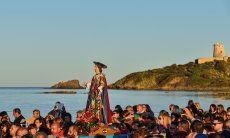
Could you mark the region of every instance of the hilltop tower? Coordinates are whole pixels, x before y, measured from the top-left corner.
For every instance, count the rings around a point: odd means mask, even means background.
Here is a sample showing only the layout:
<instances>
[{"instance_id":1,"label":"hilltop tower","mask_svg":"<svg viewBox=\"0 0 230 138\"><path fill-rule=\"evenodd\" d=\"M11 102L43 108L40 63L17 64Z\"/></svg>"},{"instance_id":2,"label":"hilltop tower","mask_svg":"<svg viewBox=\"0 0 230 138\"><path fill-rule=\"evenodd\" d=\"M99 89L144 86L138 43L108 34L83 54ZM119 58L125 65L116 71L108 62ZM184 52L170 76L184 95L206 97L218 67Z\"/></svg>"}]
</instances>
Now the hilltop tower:
<instances>
[{"instance_id":1,"label":"hilltop tower","mask_svg":"<svg viewBox=\"0 0 230 138\"><path fill-rule=\"evenodd\" d=\"M215 43L214 46L213 57L201 58L196 59L195 62L195 63L200 64L202 64L208 62L214 62L216 60L220 61L224 61L227 62L229 58L228 56L225 56L224 45L221 43Z\"/></svg>"},{"instance_id":2,"label":"hilltop tower","mask_svg":"<svg viewBox=\"0 0 230 138\"><path fill-rule=\"evenodd\" d=\"M214 43L214 48L213 57L216 58L224 58L225 57L224 46L224 45L220 43L216 43L215 45Z\"/></svg>"}]
</instances>

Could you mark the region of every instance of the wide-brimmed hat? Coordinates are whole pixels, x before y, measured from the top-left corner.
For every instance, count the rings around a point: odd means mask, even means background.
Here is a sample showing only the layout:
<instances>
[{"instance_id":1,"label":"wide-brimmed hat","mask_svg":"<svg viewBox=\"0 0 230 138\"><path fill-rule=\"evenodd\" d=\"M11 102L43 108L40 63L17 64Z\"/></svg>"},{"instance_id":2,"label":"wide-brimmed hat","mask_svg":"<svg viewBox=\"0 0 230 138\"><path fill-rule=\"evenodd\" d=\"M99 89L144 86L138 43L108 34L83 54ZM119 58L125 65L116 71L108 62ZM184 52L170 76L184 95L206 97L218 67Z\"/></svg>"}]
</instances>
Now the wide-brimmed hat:
<instances>
[{"instance_id":1,"label":"wide-brimmed hat","mask_svg":"<svg viewBox=\"0 0 230 138\"><path fill-rule=\"evenodd\" d=\"M104 64L99 62L94 61L93 63L97 66L102 67L100 68L106 69L108 67Z\"/></svg>"}]
</instances>

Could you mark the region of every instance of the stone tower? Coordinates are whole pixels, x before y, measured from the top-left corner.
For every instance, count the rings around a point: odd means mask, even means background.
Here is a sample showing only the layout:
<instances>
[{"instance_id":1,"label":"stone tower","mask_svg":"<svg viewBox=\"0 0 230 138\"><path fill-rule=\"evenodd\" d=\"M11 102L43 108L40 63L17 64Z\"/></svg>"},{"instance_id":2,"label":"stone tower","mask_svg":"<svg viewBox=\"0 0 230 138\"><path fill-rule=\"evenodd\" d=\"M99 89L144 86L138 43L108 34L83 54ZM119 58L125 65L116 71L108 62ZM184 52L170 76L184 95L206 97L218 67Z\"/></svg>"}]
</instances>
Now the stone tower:
<instances>
[{"instance_id":1,"label":"stone tower","mask_svg":"<svg viewBox=\"0 0 230 138\"><path fill-rule=\"evenodd\" d=\"M220 43L216 43L215 45L214 43L214 48L213 57L218 58L224 58L225 57L224 46L224 45Z\"/></svg>"}]
</instances>

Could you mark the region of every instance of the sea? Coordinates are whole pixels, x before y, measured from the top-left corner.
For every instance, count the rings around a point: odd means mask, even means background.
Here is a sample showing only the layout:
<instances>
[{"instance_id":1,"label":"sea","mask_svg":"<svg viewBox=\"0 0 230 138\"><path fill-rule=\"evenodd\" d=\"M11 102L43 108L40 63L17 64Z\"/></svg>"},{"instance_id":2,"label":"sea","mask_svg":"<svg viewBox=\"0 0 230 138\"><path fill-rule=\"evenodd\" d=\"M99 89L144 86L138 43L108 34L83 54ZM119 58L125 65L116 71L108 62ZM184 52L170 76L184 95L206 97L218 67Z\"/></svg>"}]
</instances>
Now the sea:
<instances>
[{"instance_id":1,"label":"sea","mask_svg":"<svg viewBox=\"0 0 230 138\"><path fill-rule=\"evenodd\" d=\"M61 91L56 89L40 88L23 87L18 88L14 87L5 87L0 89L0 111L7 111L13 121L12 109L16 108L20 108L23 116L27 118L31 117L34 109L38 109L41 111L41 115L45 117L48 113L50 111L53 109L55 102L59 101L64 104L66 110L72 114L73 118L77 117L76 116L76 112L85 108L88 95L88 90L84 89L70 90L61 90L64 91L75 91L77 94L44 94L44 92L52 92ZM230 100L224 96L225 97L220 97L212 96L211 92L203 92L181 91L169 91L145 90L141 91L131 90L109 90L109 98L112 111L116 105L121 105L122 109L129 105L145 104L149 104L156 116L161 110L165 110L169 111L168 105L172 104L176 104L181 108L187 107L188 100L192 100L200 103L203 109L208 110L211 103L218 104L223 104L226 108L230 106Z\"/></svg>"}]
</instances>

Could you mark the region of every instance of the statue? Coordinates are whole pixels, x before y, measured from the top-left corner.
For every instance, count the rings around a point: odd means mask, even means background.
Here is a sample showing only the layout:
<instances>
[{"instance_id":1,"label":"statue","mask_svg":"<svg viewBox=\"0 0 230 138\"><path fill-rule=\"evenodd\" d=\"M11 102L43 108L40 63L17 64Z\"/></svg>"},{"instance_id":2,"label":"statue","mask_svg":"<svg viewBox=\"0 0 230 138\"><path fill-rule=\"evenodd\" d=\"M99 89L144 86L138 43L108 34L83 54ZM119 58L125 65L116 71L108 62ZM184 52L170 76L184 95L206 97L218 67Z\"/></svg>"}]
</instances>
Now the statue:
<instances>
[{"instance_id":1,"label":"statue","mask_svg":"<svg viewBox=\"0 0 230 138\"><path fill-rule=\"evenodd\" d=\"M107 66L99 62L94 62L95 66L95 74L92 79L91 84L89 91L88 96L86 107L86 113L91 115L98 120L98 124L108 124L112 122L112 115L110 107L108 92L108 88L105 75L102 73L102 69L108 68L107 67Z\"/></svg>"}]
</instances>

